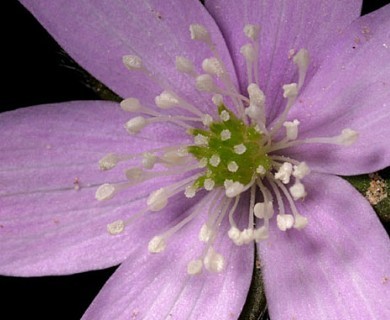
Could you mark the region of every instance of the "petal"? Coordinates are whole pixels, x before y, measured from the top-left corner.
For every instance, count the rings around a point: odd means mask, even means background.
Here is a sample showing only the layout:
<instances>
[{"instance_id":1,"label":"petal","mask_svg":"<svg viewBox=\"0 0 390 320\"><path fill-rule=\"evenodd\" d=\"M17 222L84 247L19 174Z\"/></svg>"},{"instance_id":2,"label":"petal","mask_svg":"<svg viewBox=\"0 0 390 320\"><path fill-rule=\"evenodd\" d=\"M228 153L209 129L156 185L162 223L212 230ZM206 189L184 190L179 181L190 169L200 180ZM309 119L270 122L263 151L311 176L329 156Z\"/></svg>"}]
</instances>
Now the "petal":
<instances>
[{"instance_id":1,"label":"petal","mask_svg":"<svg viewBox=\"0 0 390 320\"><path fill-rule=\"evenodd\" d=\"M260 87L265 93L267 100L267 106L271 120L280 112L280 108L284 105L282 98L282 85L288 83L297 81L297 70L291 59L291 52L296 52L303 47L309 51L312 61L307 77L307 81L311 78L323 58L323 50L326 46L327 40L332 37L360 15L361 0L345 1L323 1L309 0L292 1L270 0L247 0L243 1L227 0L206 0L206 6L217 22L225 38L234 61L242 89L245 93L248 83L245 62L239 48L250 41L244 36L243 29L245 24L256 24L261 27L259 41L260 51L258 63L259 67Z\"/></svg>"},{"instance_id":2,"label":"petal","mask_svg":"<svg viewBox=\"0 0 390 320\"><path fill-rule=\"evenodd\" d=\"M131 211L136 212L145 206L143 198L168 179L162 179L134 187L106 202L98 202L94 195L98 186L106 182L116 182L124 180L123 168L106 172L99 171L98 160L110 152L129 153L138 153L148 149L179 142L180 134L173 130L169 133L166 124L157 126L161 135L156 137L154 132L155 126L142 132L139 136L129 137L122 125L124 112L113 103L100 101L92 102L81 101L61 104L38 106L0 114L0 125L2 136L0 143L0 268L1 274L24 275L63 274L111 266L123 261L127 255L128 245L125 241L118 241L121 237L108 236L106 225L121 217L127 217Z\"/></svg>"},{"instance_id":3,"label":"petal","mask_svg":"<svg viewBox=\"0 0 390 320\"><path fill-rule=\"evenodd\" d=\"M205 25L211 33L221 55L230 70L234 75L231 59L223 39L216 25L199 1L195 0L187 0L184 6L180 1L175 0L163 1L151 1L123 0L119 1L101 0L88 0L84 1L72 0L57 0L48 2L44 0L22 0L21 2L31 11L49 32L59 43L80 65L122 97L133 96L142 99L143 103L153 106L155 96L168 87L203 110L213 106L208 98L194 90L194 78L179 73L175 68L175 58L180 55L192 60L200 72L201 61L212 54L206 44L190 40L189 24L198 23ZM131 54L140 56L148 69L158 80L160 84L151 81L144 73L135 71L130 72L122 65L122 56Z\"/></svg>"},{"instance_id":4,"label":"petal","mask_svg":"<svg viewBox=\"0 0 390 320\"><path fill-rule=\"evenodd\" d=\"M390 308L388 302L390 291L390 245L388 236L373 210L365 199L347 182L336 176L317 174L312 174L305 183L309 194L306 200L298 204L298 210L310 220L308 226L302 230L293 230L283 233L274 226L269 241L260 246L261 257L264 265L263 273L268 304L271 318L276 320L281 319L322 319L326 320L337 319L390 319Z\"/></svg>"},{"instance_id":5,"label":"petal","mask_svg":"<svg viewBox=\"0 0 390 320\"><path fill-rule=\"evenodd\" d=\"M350 128L359 132L359 138L356 143L348 147L316 145L309 145L291 150L290 156L304 159L314 169L318 171L347 175L351 175L376 171L390 165L390 150L388 142L390 131L389 123L390 119L389 105L390 97L390 5L360 18L341 34L341 38L328 53L327 58L316 75L310 83L292 112L291 118L297 118L301 123L300 127L301 137L336 136L345 128Z\"/></svg>"},{"instance_id":6,"label":"petal","mask_svg":"<svg viewBox=\"0 0 390 320\"><path fill-rule=\"evenodd\" d=\"M239 247L233 244L226 235L228 228L228 222L223 223L222 229L223 237L218 239L215 247L217 251L223 253L228 267L219 274L211 273L204 270L200 275L191 276L187 274L187 266L188 262L199 257L206 246L198 240L199 229L205 218L203 213L170 238L165 251L158 254L148 254L142 243L133 252L110 279L85 314L83 319L131 319L132 317L141 319L165 319L171 317L175 319L237 319L245 302L251 280L253 265L253 246L245 246ZM205 206L205 212L212 199L209 193L198 205Z\"/></svg>"}]
</instances>

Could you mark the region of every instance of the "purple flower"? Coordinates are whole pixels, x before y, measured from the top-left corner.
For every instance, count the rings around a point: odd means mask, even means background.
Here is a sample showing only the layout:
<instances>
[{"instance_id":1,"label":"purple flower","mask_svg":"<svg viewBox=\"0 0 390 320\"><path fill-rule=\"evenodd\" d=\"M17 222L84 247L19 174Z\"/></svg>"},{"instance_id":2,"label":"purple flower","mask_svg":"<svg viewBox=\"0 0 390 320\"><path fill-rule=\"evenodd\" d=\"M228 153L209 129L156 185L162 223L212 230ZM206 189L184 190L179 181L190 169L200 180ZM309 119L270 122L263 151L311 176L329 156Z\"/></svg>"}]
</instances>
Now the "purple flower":
<instances>
[{"instance_id":1,"label":"purple flower","mask_svg":"<svg viewBox=\"0 0 390 320\"><path fill-rule=\"evenodd\" d=\"M389 131L390 27L390 5L358 20L361 1L206 1L206 10L198 1L129 1L21 1L79 64L125 99L121 104L126 113L110 101L76 102L39 106L1 114L0 171L0 273L7 275L26 276L73 273L122 264L86 312L84 319L174 318L179 319L224 319L237 318L245 301L252 275L254 241L259 251L271 319L385 319L390 317L389 304L390 249L388 237L369 204L347 183L335 175L350 175L375 171L390 165Z\"/></svg>"}]
</instances>

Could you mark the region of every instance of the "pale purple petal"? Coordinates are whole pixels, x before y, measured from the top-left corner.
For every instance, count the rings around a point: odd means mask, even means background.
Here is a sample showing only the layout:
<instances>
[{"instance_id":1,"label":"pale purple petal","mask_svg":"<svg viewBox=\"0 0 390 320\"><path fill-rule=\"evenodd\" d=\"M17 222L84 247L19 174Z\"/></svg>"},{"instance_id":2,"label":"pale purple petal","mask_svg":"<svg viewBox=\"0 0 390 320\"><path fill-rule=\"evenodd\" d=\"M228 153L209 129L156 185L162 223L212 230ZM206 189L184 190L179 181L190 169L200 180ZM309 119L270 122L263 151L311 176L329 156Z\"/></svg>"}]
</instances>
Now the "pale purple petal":
<instances>
[{"instance_id":1,"label":"pale purple petal","mask_svg":"<svg viewBox=\"0 0 390 320\"><path fill-rule=\"evenodd\" d=\"M187 99L201 109L214 108L210 100L206 95L200 94L194 89L194 79L189 76L180 74L175 68L175 58L180 55L192 60L199 73L202 60L212 55L210 49L203 43L190 40L189 24L198 23L205 25L209 29L223 59L234 77L232 62L224 41L215 23L198 0L187 0L184 6L180 0L149 1L123 0L119 1L101 0L86 1L72 0L55 0L51 1L39 0L22 0L21 2L32 12L48 31L59 43L80 65L122 97L136 96L145 104L152 106L156 95L164 89L148 78L141 72L127 70L122 63L122 56L131 54L140 56L143 60L146 67L168 87Z\"/></svg>"},{"instance_id":2,"label":"pale purple petal","mask_svg":"<svg viewBox=\"0 0 390 320\"><path fill-rule=\"evenodd\" d=\"M123 127L127 115L115 103L98 101L94 102L76 102L38 106L0 114L0 126L3 132L0 144L0 245L2 254L0 258L0 269L2 274L25 275L57 274L70 273L111 266L124 260L128 251L128 244L124 241L117 241L120 237L111 237L106 230L107 224L119 218L127 218L131 212L136 212L145 207L145 196L168 179L162 179L129 189L108 202L98 202L94 195L98 186L106 182L116 182L125 180L123 170L126 166L118 166L122 169L103 172L99 169L98 162L103 156L111 152L118 152L123 154L139 152L173 143L180 143L182 136L165 124L152 126L137 137L129 136ZM125 238L133 239L133 235L125 234ZM135 229L134 234L139 234L140 230ZM159 134L157 137L154 130L158 130Z\"/></svg>"},{"instance_id":3,"label":"pale purple petal","mask_svg":"<svg viewBox=\"0 0 390 320\"><path fill-rule=\"evenodd\" d=\"M356 143L348 147L316 145L311 145L291 150L291 156L307 161L312 168L318 171L347 175L371 172L390 166L390 150L388 141L390 134L390 21L390 5L385 7L359 19L343 32L339 41L328 53L327 57L317 74L310 83L290 115L291 119L298 118L301 123L300 127L301 137L336 136L345 128L350 128L359 132L359 138Z\"/></svg>"},{"instance_id":4,"label":"pale purple petal","mask_svg":"<svg viewBox=\"0 0 390 320\"><path fill-rule=\"evenodd\" d=\"M204 213L175 234L168 242L166 250L158 254L152 254L148 253L143 242L137 243L137 247L107 283L85 314L83 319L119 319L163 319L167 318L203 320L214 319L237 319L243 307L251 281L253 265L253 246L238 247L232 243L226 234L229 226L226 220L221 227L221 237L217 241L215 249L224 255L227 265L226 269L220 274L210 273L204 270L200 275L191 276L187 274L187 266L188 262L201 256L205 246L198 238L199 230L205 218ZM204 206L206 212L212 193L198 203Z\"/></svg>"},{"instance_id":5,"label":"pale purple petal","mask_svg":"<svg viewBox=\"0 0 390 320\"><path fill-rule=\"evenodd\" d=\"M284 104L282 97L282 85L288 83L297 81L297 70L291 59L292 54L302 48L308 49L311 56L312 63L307 77L309 81L323 58L323 51L329 39L334 37L354 19L360 16L361 0L345 1L334 0L330 1L304 0L297 1L281 0L247 0L243 1L227 0L206 0L206 6L217 22L225 38L234 61L242 89L246 90L248 84L245 61L240 52L241 46L249 42L242 31L245 24L256 24L261 27L260 36L259 74L260 80L260 86L266 95L268 111L271 119L277 115Z\"/></svg>"},{"instance_id":6,"label":"pale purple petal","mask_svg":"<svg viewBox=\"0 0 390 320\"><path fill-rule=\"evenodd\" d=\"M293 230L283 233L274 226L269 240L260 246L261 258L264 264L263 273L270 315L273 320L296 319L316 319L320 320L341 319L349 320L362 319L372 319L381 320L390 318L390 307L388 301L390 294L390 244L388 236L372 208L366 200L351 186L347 182L336 176L313 174L304 180L308 193L307 198L298 205L298 210L309 219L309 223L304 230Z\"/></svg>"}]
</instances>

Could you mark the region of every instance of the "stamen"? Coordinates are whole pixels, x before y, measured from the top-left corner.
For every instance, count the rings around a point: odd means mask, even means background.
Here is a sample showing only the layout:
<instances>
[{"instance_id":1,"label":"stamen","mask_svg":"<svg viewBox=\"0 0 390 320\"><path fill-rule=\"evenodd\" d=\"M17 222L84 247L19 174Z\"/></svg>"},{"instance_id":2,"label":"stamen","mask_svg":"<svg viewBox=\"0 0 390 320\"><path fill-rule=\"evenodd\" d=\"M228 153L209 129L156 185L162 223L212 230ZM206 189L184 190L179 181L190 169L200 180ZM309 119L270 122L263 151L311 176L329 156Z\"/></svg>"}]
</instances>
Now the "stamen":
<instances>
[{"instance_id":1,"label":"stamen","mask_svg":"<svg viewBox=\"0 0 390 320\"><path fill-rule=\"evenodd\" d=\"M223 131L222 129L220 136L222 141L225 141L230 139L231 138L231 134L230 130L226 129L224 129Z\"/></svg>"},{"instance_id":2,"label":"stamen","mask_svg":"<svg viewBox=\"0 0 390 320\"><path fill-rule=\"evenodd\" d=\"M198 76L197 75L195 85L198 90L202 92L216 93L220 91L214 81L212 77L208 74L202 74Z\"/></svg>"},{"instance_id":3,"label":"stamen","mask_svg":"<svg viewBox=\"0 0 390 320\"><path fill-rule=\"evenodd\" d=\"M125 227L125 224L123 220L117 220L107 225L107 230L111 235L115 235L119 234L123 232Z\"/></svg>"},{"instance_id":4,"label":"stamen","mask_svg":"<svg viewBox=\"0 0 390 320\"><path fill-rule=\"evenodd\" d=\"M142 60L141 58L135 55L126 55L124 56L123 56L122 60L124 64L128 69L132 71L135 70L140 70L144 69L143 65Z\"/></svg>"},{"instance_id":5,"label":"stamen","mask_svg":"<svg viewBox=\"0 0 390 320\"><path fill-rule=\"evenodd\" d=\"M298 86L298 90L302 88L306 75L308 67L310 63L310 57L308 51L305 49L300 49L293 59L294 64L296 64L298 68L299 74Z\"/></svg>"},{"instance_id":6,"label":"stamen","mask_svg":"<svg viewBox=\"0 0 390 320\"><path fill-rule=\"evenodd\" d=\"M239 167L235 161L230 161L232 162L229 162L228 166L228 170L231 172L238 172L236 171L240 168Z\"/></svg>"},{"instance_id":7,"label":"stamen","mask_svg":"<svg viewBox=\"0 0 390 320\"><path fill-rule=\"evenodd\" d=\"M278 228L282 231L286 231L288 229L292 228L294 224L294 218L292 215L288 214L278 214L277 217L277 224Z\"/></svg>"},{"instance_id":8,"label":"stamen","mask_svg":"<svg viewBox=\"0 0 390 320\"><path fill-rule=\"evenodd\" d=\"M120 105L123 110L127 112L135 112L139 111L142 107L138 99L134 98L127 98L120 103Z\"/></svg>"},{"instance_id":9,"label":"stamen","mask_svg":"<svg viewBox=\"0 0 390 320\"><path fill-rule=\"evenodd\" d=\"M204 185L205 190L210 191L214 188L215 184L215 183L212 179L208 178L206 180L205 178Z\"/></svg>"},{"instance_id":10,"label":"stamen","mask_svg":"<svg viewBox=\"0 0 390 320\"><path fill-rule=\"evenodd\" d=\"M204 42L208 44L211 44L211 39L210 35L208 31L203 25L197 24L191 24L189 28L192 40L195 40Z\"/></svg>"},{"instance_id":11,"label":"stamen","mask_svg":"<svg viewBox=\"0 0 390 320\"><path fill-rule=\"evenodd\" d=\"M219 107L224 104L223 97L221 94L214 94L212 98L212 102L218 107Z\"/></svg>"},{"instance_id":12,"label":"stamen","mask_svg":"<svg viewBox=\"0 0 390 320\"><path fill-rule=\"evenodd\" d=\"M115 185L111 184L105 183L98 188L95 194L95 198L99 201L107 200L112 199L115 194L117 190L116 191Z\"/></svg>"},{"instance_id":13,"label":"stamen","mask_svg":"<svg viewBox=\"0 0 390 320\"><path fill-rule=\"evenodd\" d=\"M226 191L226 195L228 198L232 198L235 197L240 194L244 191L245 187L244 185L238 182L234 182L231 180L227 180L229 179L225 180L224 184Z\"/></svg>"},{"instance_id":14,"label":"stamen","mask_svg":"<svg viewBox=\"0 0 390 320\"><path fill-rule=\"evenodd\" d=\"M294 165L293 170L293 171L292 175L297 178L300 179L302 179L309 174L311 170L305 162L302 162L297 165Z\"/></svg>"},{"instance_id":15,"label":"stamen","mask_svg":"<svg viewBox=\"0 0 390 320\"><path fill-rule=\"evenodd\" d=\"M234 152L239 155L241 155L245 153L247 149L245 145L241 143L242 144L236 145L234 147Z\"/></svg>"},{"instance_id":16,"label":"stamen","mask_svg":"<svg viewBox=\"0 0 390 320\"><path fill-rule=\"evenodd\" d=\"M138 117L135 117L126 122L125 127L125 128L129 134L135 134L139 132L147 125L147 121L144 117L140 116L136 116Z\"/></svg>"},{"instance_id":17,"label":"stamen","mask_svg":"<svg viewBox=\"0 0 390 320\"><path fill-rule=\"evenodd\" d=\"M229 121L230 117L230 114L225 110L223 110L220 114L220 119L225 122L228 121Z\"/></svg>"},{"instance_id":18,"label":"stamen","mask_svg":"<svg viewBox=\"0 0 390 320\"><path fill-rule=\"evenodd\" d=\"M224 73L224 69L220 62L217 58L213 57L212 58L208 58L203 60L202 65L202 69L207 73L211 75L216 75L214 76L221 77Z\"/></svg>"},{"instance_id":19,"label":"stamen","mask_svg":"<svg viewBox=\"0 0 390 320\"><path fill-rule=\"evenodd\" d=\"M206 255L203 261L205 268L209 271L218 273L224 270L225 265L225 261L222 255L218 253L214 250L212 246L211 246L208 250Z\"/></svg>"},{"instance_id":20,"label":"stamen","mask_svg":"<svg viewBox=\"0 0 390 320\"><path fill-rule=\"evenodd\" d=\"M188 74L192 76L196 76L196 72L195 72L193 64L190 60L186 58L181 56L177 56L176 59L176 69L181 72L184 73Z\"/></svg>"},{"instance_id":21,"label":"stamen","mask_svg":"<svg viewBox=\"0 0 390 320\"><path fill-rule=\"evenodd\" d=\"M159 253L165 250L166 246L166 242L164 238L164 237L159 236L155 236L149 243L148 245L148 249L150 253Z\"/></svg>"},{"instance_id":22,"label":"stamen","mask_svg":"<svg viewBox=\"0 0 390 320\"><path fill-rule=\"evenodd\" d=\"M288 184L290 182L290 178L292 173L293 168L291 163L287 162L284 162L277 172L275 174L275 179L281 180L284 184Z\"/></svg>"},{"instance_id":23,"label":"stamen","mask_svg":"<svg viewBox=\"0 0 390 320\"><path fill-rule=\"evenodd\" d=\"M196 275L200 274L202 270L203 264L202 260L198 259L197 259L189 262L187 268L187 273L190 275Z\"/></svg>"},{"instance_id":24,"label":"stamen","mask_svg":"<svg viewBox=\"0 0 390 320\"><path fill-rule=\"evenodd\" d=\"M258 37L260 30L260 26L251 24L246 24L244 27L244 33L246 36L247 37L253 41L255 41L259 38Z\"/></svg>"},{"instance_id":25,"label":"stamen","mask_svg":"<svg viewBox=\"0 0 390 320\"><path fill-rule=\"evenodd\" d=\"M159 108L163 109L167 109L178 106L179 104L179 100L171 93L167 91L163 91L161 94L155 97L155 103Z\"/></svg>"},{"instance_id":26,"label":"stamen","mask_svg":"<svg viewBox=\"0 0 390 320\"><path fill-rule=\"evenodd\" d=\"M212 155L209 161L209 162L213 167L217 167L219 164L221 160L219 156L215 154L213 155Z\"/></svg>"},{"instance_id":27,"label":"stamen","mask_svg":"<svg viewBox=\"0 0 390 320\"><path fill-rule=\"evenodd\" d=\"M293 140L297 139L298 133L298 126L300 123L296 118L293 122L287 121L283 123L283 125L286 129L286 136L287 140Z\"/></svg>"},{"instance_id":28,"label":"stamen","mask_svg":"<svg viewBox=\"0 0 390 320\"><path fill-rule=\"evenodd\" d=\"M160 188L160 189L153 191L149 196L147 200L147 205L149 210L152 211L159 211L161 210L167 205L168 201L168 196L165 188Z\"/></svg>"},{"instance_id":29,"label":"stamen","mask_svg":"<svg viewBox=\"0 0 390 320\"><path fill-rule=\"evenodd\" d=\"M116 155L111 153L105 156L100 160L99 161L99 166L101 170L109 170L115 167L117 164L119 160L117 156Z\"/></svg>"},{"instance_id":30,"label":"stamen","mask_svg":"<svg viewBox=\"0 0 390 320\"><path fill-rule=\"evenodd\" d=\"M305 190L304 185L300 182L298 181L289 189L291 194L295 201L299 199L304 198L307 194Z\"/></svg>"}]
</instances>

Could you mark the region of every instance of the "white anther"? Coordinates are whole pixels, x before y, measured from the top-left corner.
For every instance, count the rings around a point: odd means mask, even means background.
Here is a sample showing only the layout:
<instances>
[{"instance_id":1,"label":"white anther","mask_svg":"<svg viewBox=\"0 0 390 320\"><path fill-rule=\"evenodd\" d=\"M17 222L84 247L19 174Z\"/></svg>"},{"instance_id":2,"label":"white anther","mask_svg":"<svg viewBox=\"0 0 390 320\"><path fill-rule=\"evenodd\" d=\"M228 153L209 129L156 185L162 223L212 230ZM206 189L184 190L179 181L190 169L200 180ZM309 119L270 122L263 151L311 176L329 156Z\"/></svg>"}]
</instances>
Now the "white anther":
<instances>
[{"instance_id":1,"label":"white anther","mask_svg":"<svg viewBox=\"0 0 390 320\"><path fill-rule=\"evenodd\" d=\"M244 26L244 30L243 30L246 36L247 37L253 41L256 41L258 37L260 30L260 26L251 24L247 24Z\"/></svg>"},{"instance_id":2,"label":"white anther","mask_svg":"<svg viewBox=\"0 0 390 320\"><path fill-rule=\"evenodd\" d=\"M254 62L256 56L255 51L252 44L249 43L244 45L240 48L240 52L245 58L248 62Z\"/></svg>"},{"instance_id":3,"label":"white anther","mask_svg":"<svg viewBox=\"0 0 390 320\"><path fill-rule=\"evenodd\" d=\"M218 107L224 104L223 97L221 94L214 94L212 98L212 102Z\"/></svg>"},{"instance_id":4,"label":"white anther","mask_svg":"<svg viewBox=\"0 0 390 320\"><path fill-rule=\"evenodd\" d=\"M239 240L241 235L241 231L236 227L232 226L229 230L228 232L228 236L235 244L239 243Z\"/></svg>"},{"instance_id":5,"label":"white anther","mask_svg":"<svg viewBox=\"0 0 390 320\"><path fill-rule=\"evenodd\" d=\"M141 109L142 107L138 99L134 98L128 98L122 101L121 101L120 105L123 110L127 112L135 112Z\"/></svg>"},{"instance_id":6,"label":"white anther","mask_svg":"<svg viewBox=\"0 0 390 320\"><path fill-rule=\"evenodd\" d=\"M189 262L187 266L187 273L190 275L197 275L201 273L202 272L203 264L202 260L198 259L197 259Z\"/></svg>"},{"instance_id":7,"label":"white anther","mask_svg":"<svg viewBox=\"0 0 390 320\"><path fill-rule=\"evenodd\" d=\"M209 126L212 124L213 120L212 116L208 114L204 114L202 117L202 121L203 125L208 127Z\"/></svg>"},{"instance_id":8,"label":"white anther","mask_svg":"<svg viewBox=\"0 0 390 320\"><path fill-rule=\"evenodd\" d=\"M162 158L166 164L173 165L179 165L183 164L186 160L186 157L180 154L179 151L175 150L165 152Z\"/></svg>"},{"instance_id":9,"label":"white anther","mask_svg":"<svg viewBox=\"0 0 390 320\"><path fill-rule=\"evenodd\" d=\"M301 215L296 215L295 217L294 228L298 229L299 230L305 228L308 223L308 219L305 217Z\"/></svg>"},{"instance_id":10,"label":"white anther","mask_svg":"<svg viewBox=\"0 0 390 320\"><path fill-rule=\"evenodd\" d=\"M211 238L214 234L213 230L207 224L203 224L201 228L198 236L200 241L207 243Z\"/></svg>"},{"instance_id":11,"label":"white anther","mask_svg":"<svg viewBox=\"0 0 390 320\"><path fill-rule=\"evenodd\" d=\"M231 180L225 180L224 184L225 188L225 193L228 198L232 198L240 194L244 191L245 186L242 184L238 182L234 182Z\"/></svg>"},{"instance_id":12,"label":"white anther","mask_svg":"<svg viewBox=\"0 0 390 320\"><path fill-rule=\"evenodd\" d=\"M126 122L125 126L124 126L128 133L133 134L135 134L139 132L146 126L147 122L147 121L144 117L140 116L138 116L131 119L127 122Z\"/></svg>"},{"instance_id":13,"label":"white anther","mask_svg":"<svg viewBox=\"0 0 390 320\"><path fill-rule=\"evenodd\" d=\"M255 204L254 209L254 215L259 218L262 219L270 219L273 215L274 211L273 206L273 202L271 201L267 201L265 202L260 202Z\"/></svg>"},{"instance_id":14,"label":"white anther","mask_svg":"<svg viewBox=\"0 0 390 320\"><path fill-rule=\"evenodd\" d=\"M139 182L143 180L144 176L144 172L142 169L138 168L133 168L126 170L125 174L128 180L135 181L135 182Z\"/></svg>"},{"instance_id":15,"label":"white anther","mask_svg":"<svg viewBox=\"0 0 390 320\"><path fill-rule=\"evenodd\" d=\"M256 173L260 174L261 175L265 175L267 171L266 170L264 167L265 166L259 165L256 169Z\"/></svg>"},{"instance_id":16,"label":"white anther","mask_svg":"<svg viewBox=\"0 0 390 320\"><path fill-rule=\"evenodd\" d=\"M203 158L199 160L198 167L201 168L205 168L207 166L208 160L207 158Z\"/></svg>"},{"instance_id":17,"label":"white anther","mask_svg":"<svg viewBox=\"0 0 390 320\"><path fill-rule=\"evenodd\" d=\"M159 108L164 109L168 109L176 106L179 104L179 100L171 93L167 91L163 91L161 94L155 97L155 103Z\"/></svg>"},{"instance_id":18,"label":"white anther","mask_svg":"<svg viewBox=\"0 0 390 320\"><path fill-rule=\"evenodd\" d=\"M225 262L223 256L215 251L212 246L210 247L205 257L203 262L206 269L211 272L219 272L223 271L225 264Z\"/></svg>"},{"instance_id":19,"label":"white anther","mask_svg":"<svg viewBox=\"0 0 390 320\"><path fill-rule=\"evenodd\" d=\"M249 229L245 229L241 232L241 236L240 237L244 244L249 244L250 242L254 240L254 232L253 228L247 228Z\"/></svg>"},{"instance_id":20,"label":"white anther","mask_svg":"<svg viewBox=\"0 0 390 320\"><path fill-rule=\"evenodd\" d=\"M302 86L304 82L309 64L310 64L310 57L308 51L305 49L300 49L293 59L293 62L297 65L299 73L299 77L298 88L300 89Z\"/></svg>"},{"instance_id":21,"label":"white anther","mask_svg":"<svg viewBox=\"0 0 390 320\"><path fill-rule=\"evenodd\" d=\"M207 145L209 140L208 137L205 136L201 134L197 134L194 138L194 143L197 145Z\"/></svg>"},{"instance_id":22,"label":"white anther","mask_svg":"<svg viewBox=\"0 0 390 320\"><path fill-rule=\"evenodd\" d=\"M305 197L307 194L305 190L304 186L301 182L297 181L296 181L294 185L289 188L291 194L294 200L297 200Z\"/></svg>"},{"instance_id":23,"label":"white anther","mask_svg":"<svg viewBox=\"0 0 390 320\"><path fill-rule=\"evenodd\" d=\"M139 70L143 68L142 59L139 57L135 55L127 55L123 56L122 60L125 66L130 70Z\"/></svg>"},{"instance_id":24,"label":"white anther","mask_svg":"<svg viewBox=\"0 0 390 320\"><path fill-rule=\"evenodd\" d=\"M290 182L290 178L292 173L292 168L293 170L292 164L288 162L284 162L277 172L275 173L274 178L282 181L282 183L287 184Z\"/></svg>"},{"instance_id":25,"label":"white anther","mask_svg":"<svg viewBox=\"0 0 390 320\"><path fill-rule=\"evenodd\" d=\"M359 134L355 131L351 129L347 128L345 129L343 129L340 135L336 138L338 144L348 146L353 144L357 139Z\"/></svg>"},{"instance_id":26,"label":"white anther","mask_svg":"<svg viewBox=\"0 0 390 320\"><path fill-rule=\"evenodd\" d=\"M242 144L236 145L233 147L235 153L240 155L245 153L247 149L245 145L241 143Z\"/></svg>"},{"instance_id":27,"label":"white anther","mask_svg":"<svg viewBox=\"0 0 390 320\"><path fill-rule=\"evenodd\" d=\"M245 108L245 114L251 118L252 120L259 121L261 118L263 114L262 108L261 110L258 106L251 104L250 103L249 107Z\"/></svg>"},{"instance_id":28,"label":"white anther","mask_svg":"<svg viewBox=\"0 0 390 320\"><path fill-rule=\"evenodd\" d=\"M297 119L296 119L291 122L289 121L284 122L283 124L286 129L286 136L288 139L289 140L294 140L297 138L298 134L298 127L300 123Z\"/></svg>"},{"instance_id":29,"label":"white anther","mask_svg":"<svg viewBox=\"0 0 390 320\"><path fill-rule=\"evenodd\" d=\"M287 84L283 85L283 97L286 98L295 98L298 94L298 87L296 83L290 83L292 84Z\"/></svg>"},{"instance_id":30,"label":"white anther","mask_svg":"<svg viewBox=\"0 0 390 320\"><path fill-rule=\"evenodd\" d=\"M267 239L269 236L268 228L267 228L264 226L261 227L254 230L254 234L253 237L256 242L258 242Z\"/></svg>"},{"instance_id":31,"label":"white anther","mask_svg":"<svg viewBox=\"0 0 390 320\"><path fill-rule=\"evenodd\" d=\"M223 67L218 59L214 57L210 58L207 58L203 60L202 65L202 69L207 73L212 75L216 75L217 77L221 77L219 76L223 75L224 71Z\"/></svg>"},{"instance_id":32,"label":"white anther","mask_svg":"<svg viewBox=\"0 0 390 320\"><path fill-rule=\"evenodd\" d=\"M208 31L203 25L197 24L191 24L189 28L190 29L191 39L194 40L202 41L207 43L211 43L211 40L210 35Z\"/></svg>"},{"instance_id":33,"label":"white anther","mask_svg":"<svg viewBox=\"0 0 390 320\"><path fill-rule=\"evenodd\" d=\"M143 154L142 164L144 168L148 169L152 169L157 161L158 158L154 154L147 152Z\"/></svg>"},{"instance_id":34,"label":"white anther","mask_svg":"<svg viewBox=\"0 0 390 320\"><path fill-rule=\"evenodd\" d=\"M125 224L123 220L117 220L107 225L107 230L111 235L115 235L119 234L123 232L125 227Z\"/></svg>"},{"instance_id":35,"label":"white anther","mask_svg":"<svg viewBox=\"0 0 390 320\"><path fill-rule=\"evenodd\" d=\"M109 170L115 167L118 162L118 159L116 155L114 154L108 154L105 156L100 160L99 161L99 166L101 170Z\"/></svg>"},{"instance_id":36,"label":"white anther","mask_svg":"<svg viewBox=\"0 0 390 320\"><path fill-rule=\"evenodd\" d=\"M114 195L116 191L116 190L115 186L111 184L105 183L98 188L95 194L95 198L100 201L112 199Z\"/></svg>"},{"instance_id":37,"label":"white anther","mask_svg":"<svg viewBox=\"0 0 390 320\"><path fill-rule=\"evenodd\" d=\"M233 173L238 171L236 170L240 169L239 168L238 164L234 161L230 161L232 162L229 162L227 168L229 169L227 170Z\"/></svg>"},{"instance_id":38,"label":"white anther","mask_svg":"<svg viewBox=\"0 0 390 320\"><path fill-rule=\"evenodd\" d=\"M230 130L226 129L225 129L221 131L220 136L222 141L225 141L230 139L231 138L231 134Z\"/></svg>"},{"instance_id":39,"label":"white anther","mask_svg":"<svg viewBox=\"0 0 390 320\"><path fill-rule=\"evenodd\" d=\"M213 167L217 167L220 163L221 159L220 158L217 154L213 154L215 155L212 155L209 161L209 162Z\"/></svg>"},{"instance_id":40,"label":"white anther","mask_svg":"<svg viewBox=\"0 0 390 320\"><path fill-rule=\"evenodd\" d=\"M154 236L149 242L148 247L148 251L151 253L159 253L165 250L166 246L166 242L163 236Z\"/></svg>"},{"instance_id":41,"label":"white anther","mask_svg":"<svg viewBox=\"0 0 390 320\"><path fill-rule=\"evenodd\" d=\"M158 211L162 209L167 205L168 201L168 197L164 188L160 188L160 189L153 191L149 196L147 200L147 205L149 210L152 211Z\"/></svg>"},{"instance_id":42,"label":"white anther","mask_svg":"<svg viewBox=\"0 0 390 320\"><path fill-rule=\"evenodd\" d=\"M309 174L311 170L305 162L302 162L297 165L294 165L293 170L293 171L292 175L297 178L300 179L302 179Z\"/></svg>"},{"instance_id":43,"label":"white anther","mask_svg":"<svg viewBox=\"0 0 390 320\"><path fill-rule=\"evenodd\" d=\"M213 180L209 178L208 178L204 180L204 186L205 190L210 191L214 188L215 184L214 180Z\"/></svg>"},{"instance_id":44,"label":"white anther","mask_svg":"<svg viewBox=\"0 0 390 320\"><path fill-rule=\"evenodd\" d=\"M184 195L185 193L186 198L193 198L196 194L197 189L194 186L190 185L186 187L185 190Z\"/></svg>"},{"instance_id":45,"label":"white anther","mask_svg":"<svg viewBox=\"0 0 390 320\"><path fill-rule=\"evenodd\" d=\"M230 115L228 111L224 110L220 113L220 118L221 120L226 122L227 121L230 119Z\"/></svg>"},{"instance_id":46,"label":"white anther","mask_svg":"<svg viewBox=\"0 0 390 320\"><path fill-rule=\"evenodd\" d=\"M284 215L278 214L277 217L277 224L278 228L282 231L286 231L288 229L292 228L294 223L294 218L292 215L288 214L282 214Z\"/></svg>"},{"instance_id":47,"label":"white anther","mask_svg":"<svg viewBox=\"0 0 390 320\"><path fill-rule=\"evenodd\" d=\"M217 88L213 79L209 74L203 74L198 76L197 76L195 80L195 85L198 90L202 92L216 92L217 90Z\"/></svg>"},{"instance_id":48,"label":"white anther","mask_svg":"<svg viewBox=\"0 0 390 320\"><path fill-rule=\"evenodd\" d=\"M189 74L191 74L194 72L194 68L193 64L190 60L186 58L181 56L177 56L176 59L176 69L181 72Z\"/></svg>"},{"instance_id":49,"label":"white anther","mask_svg":"<svg viewBox=\"0 0 390 320\"><path fill-rule=\"evenodd\" d=\"M253 83L252 83L248 86L247 90L249 95L250 101L250 103L260 107L263 108L265 105L265 95L263 91L259 88L257 84Z\"/></svg>"}]
</instances>

